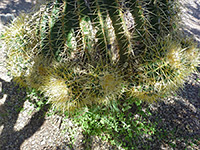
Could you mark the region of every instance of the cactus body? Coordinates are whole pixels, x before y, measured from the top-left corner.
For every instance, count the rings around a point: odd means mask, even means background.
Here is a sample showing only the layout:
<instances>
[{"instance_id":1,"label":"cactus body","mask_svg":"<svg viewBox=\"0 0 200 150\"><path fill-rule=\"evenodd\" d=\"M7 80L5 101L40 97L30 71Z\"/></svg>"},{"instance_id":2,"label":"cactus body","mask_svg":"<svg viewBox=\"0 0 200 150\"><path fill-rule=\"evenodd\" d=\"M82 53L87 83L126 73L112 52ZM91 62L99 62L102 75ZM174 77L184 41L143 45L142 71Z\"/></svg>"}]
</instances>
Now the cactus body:
<instances>
[{"instance_id":1,"label":"cactus body","mask_svg":"<svg viewBox=\"0 0 200 150\"><path fill-rule=\"evenodd\" d=\"M49 97L49 101L62 110L72 110L83 106L109 102L110 99L116 99L125 93L129 96L134 96L147 101L153 101L167 94L181 86L189 73L195 72L195 68L199 63L199 51L193 42L184 38L175 27L177 22L175 13L177 10L171 6L176 4L175 1L167 0L147 0L143 1L139 0L89 0L75 0L71 1L63 0L57 0L48 3L30 17L22 17L13 22L5 33L5 42L7 46L8 63L8 68L19 83L23 80L23 86L28 86L43 91Z\"/></svg>"}]
</instances>

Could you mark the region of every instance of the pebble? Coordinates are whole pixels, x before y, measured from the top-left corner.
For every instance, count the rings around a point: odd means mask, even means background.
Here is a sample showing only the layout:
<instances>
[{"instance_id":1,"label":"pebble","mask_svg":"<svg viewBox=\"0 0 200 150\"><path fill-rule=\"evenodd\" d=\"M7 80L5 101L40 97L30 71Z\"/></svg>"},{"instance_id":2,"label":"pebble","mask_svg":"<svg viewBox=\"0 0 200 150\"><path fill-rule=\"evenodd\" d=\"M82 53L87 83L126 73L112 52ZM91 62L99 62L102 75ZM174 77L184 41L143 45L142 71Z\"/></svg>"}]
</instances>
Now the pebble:
<instances>
[{"instance_id":1,"label":"pebble","mask_svg":"<svg viewBox=\"0 0 200 150\"><path fill-rule=\"evenodd\" d=\"M42 142L41 140L41 145L45 145L45 140L43 140Z\"/></svg>"}]
</instances>

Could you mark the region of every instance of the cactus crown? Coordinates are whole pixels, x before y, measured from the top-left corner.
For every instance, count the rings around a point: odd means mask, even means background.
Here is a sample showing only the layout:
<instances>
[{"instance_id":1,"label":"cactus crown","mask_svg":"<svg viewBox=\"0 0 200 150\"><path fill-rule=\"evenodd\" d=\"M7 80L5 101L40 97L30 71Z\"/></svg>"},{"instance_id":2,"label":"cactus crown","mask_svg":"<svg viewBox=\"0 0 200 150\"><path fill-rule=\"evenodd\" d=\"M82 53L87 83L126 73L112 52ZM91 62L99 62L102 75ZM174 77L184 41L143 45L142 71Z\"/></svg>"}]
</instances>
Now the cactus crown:
<instances>
[{"instance_id":1,"label":"cactus crown","mask_svg":"<svg viewBox=\"0 0 200 150\"><path fill-rule=\"evenodd\" d=\"M195 71L195 66L199 65L199 52L192 40L185 40L178 29L178 5L176 1L170 0L85 0L55 0L48 3L32 14L27 15L23 15L14 21L6 31L4 40L8 49L7 52L8 58L7 65L13 76L17 78L22 85L29 86L41 90L48 96L50 101L63 110L71 110L86 105L90 105L109 101L109 99L117 98L121 95L125 93L129 96L134 96L149 101L154 101L158 98L168 93L173 87L182 85L185 77L190 73ZM192 59L190 53L194 59Z\"/></svg>"}]
</instances>

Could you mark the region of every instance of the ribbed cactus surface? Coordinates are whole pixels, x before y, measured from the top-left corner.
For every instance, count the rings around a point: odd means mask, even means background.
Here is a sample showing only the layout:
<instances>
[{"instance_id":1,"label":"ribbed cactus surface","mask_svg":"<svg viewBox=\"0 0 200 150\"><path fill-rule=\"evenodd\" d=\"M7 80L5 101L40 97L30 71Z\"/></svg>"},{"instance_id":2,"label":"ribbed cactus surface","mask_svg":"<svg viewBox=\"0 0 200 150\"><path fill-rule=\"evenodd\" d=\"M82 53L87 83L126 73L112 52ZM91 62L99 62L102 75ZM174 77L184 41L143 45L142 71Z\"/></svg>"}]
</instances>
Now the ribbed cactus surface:
<instances>
[{"instance_id":1,"label":"ribbed cactus surface","mask_svg":"<svg viewBox=\"0 0 200 150\"><path fill-rule=\"evenodd\" d=\"M133 96L148 101L153 101L170 93L182 85L186 77L191 73L195 71L195 66L199 65L199 51L193 41L183 35L178 29L178 3L173 0L69 0L54 0L40 7L39 11L26 15L22 15L13 22L4 34L4 40L7 47L7 67L17 82L24 86L28 86L42 91L57 108L64 110L71 110L82 107L82 106L108 102L112 99L117 99L122 95Z\"/></svg>"}]
</instances>

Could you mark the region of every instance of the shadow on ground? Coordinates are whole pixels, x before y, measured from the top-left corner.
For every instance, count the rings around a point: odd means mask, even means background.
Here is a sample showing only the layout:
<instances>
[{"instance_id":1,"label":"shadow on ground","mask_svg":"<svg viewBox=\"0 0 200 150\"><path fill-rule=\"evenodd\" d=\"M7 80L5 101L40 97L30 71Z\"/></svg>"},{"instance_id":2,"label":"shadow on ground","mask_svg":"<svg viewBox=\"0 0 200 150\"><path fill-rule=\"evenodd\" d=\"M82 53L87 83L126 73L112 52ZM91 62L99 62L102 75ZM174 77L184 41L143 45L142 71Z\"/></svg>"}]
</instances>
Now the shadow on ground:
<instances>
[{"instance_id":1,"label":"shadow on ground","mask_svg":"<svg viewBox=\"0 0 200 150\"><path fill-rule=\"evenodd\" d=\"M199 14L200 10L200 1L199 3L196 1L194 1L194 2L196 6L196 7L189 5L190 4L184 5L189 9L188 14L192 15L194 18L199 19L200 19L200 12Z\"/></svg>"},{"instance_id":2,"label":"shadow on ground","mask_svg":"<svg viewBox=\"0 0 200 150\"><path fill-rule=\"evenodd\" d=\"M9 13L10 14L19 15L21 11L22 12L26 12L30 11L32 7L36 0L31 0L27 2L26 0L2 0L2 2L0 2L2 6L2 9L0 6L0 14L5 14Z\"/></svg>"},{"instance_id":3,"label":"shadow on ground","mask_svg":"<svg viewBox=\"0 0 200 150\"><path fill-rule=\"evenodd\" d=\"M192 77L195 82L186 82L184 86L181 90L177 92L177 95L167 98L159 103L159 108L158 106L156 111L152 111L152 115L150 119L153 123L157 122L155 135L152 136L152 140L150 140L150 144L154 143L154 146L150 149L161 149L163 148L168 149L169 147L173 149L200 149L200 84L199 82L195 84L200 78L199 74L193 74Z\"/></svg>"},{"instance_id":4,"label":"shadow on ground","mask_svg":"<svg viewBox=\"0 0 200 150\"><path fill-rule=\"evenodd\" d=\"M24 141L32 136L43 124L45 120L45 114L50 106L47 105L38 111L34 114L33 115L27 124L21 129L17 131L15 131L14 127L16 123L19 116L20 110L22 110L24 105L26 94L25 90L21 89L12 82L7 82L0 78L0 82L2 85L2 92L0 92L0 99L1 99L6 95L7 95L6 99L4 103L5 104L0 105L0 125L1 129L0 138L0 150L19 150L21 145ZM31 0L28 2L25 0L17 0L19 1L11 0L1 0L0 3L0 20L3 24L7 23L22 12L26 12L30 11L35 0Z\"/></svg>"},{"instance_id":5,"label":"shadow on ground","mask_svg":"<svg viewBox=\"0 0 200 150\"><path fill-rule=\"evenodd\" d=\"M0 149L3 150L20 150L20 147L23 142L34 134L43 124L45 120L45 114L48 110L49 106L47 105L42 108L33 115L30 120L29 123L24 126L21 130L17 131L14 130L14 127L18 118L20 111L23 107L25 101L26 93L23 89L20 89L19 91L19 87L13 84L15 83L11 82L7 82L1 79L0 80L1 84L2 82L2 93L0 93L1 98L6 94L7 96L5 101L4 104L0 105L0 127L4 126L0 135Z\"/></svg>"},{"instance_id":6,"label":"shadow on ground","mask_svg":"<svg viewBox=\"0 0 200 150\"><path fill-rule=\"evenodd\" d=\"M200 47L200 2L196 1L194 1L194 5L192 5L189 3L183 5L184 9L188 10L183 14L187 16L184 17L187 17L186 21L189 21L191 25L189 27L188 25L184 26L183 31L184 29L184 32L191 36L194 36L197 41L199 44ZM196 8L195 6L196 4Z\"/></svg>"}]
</instances>

